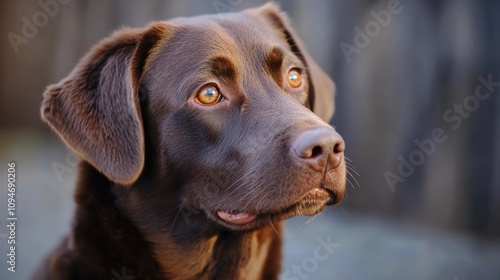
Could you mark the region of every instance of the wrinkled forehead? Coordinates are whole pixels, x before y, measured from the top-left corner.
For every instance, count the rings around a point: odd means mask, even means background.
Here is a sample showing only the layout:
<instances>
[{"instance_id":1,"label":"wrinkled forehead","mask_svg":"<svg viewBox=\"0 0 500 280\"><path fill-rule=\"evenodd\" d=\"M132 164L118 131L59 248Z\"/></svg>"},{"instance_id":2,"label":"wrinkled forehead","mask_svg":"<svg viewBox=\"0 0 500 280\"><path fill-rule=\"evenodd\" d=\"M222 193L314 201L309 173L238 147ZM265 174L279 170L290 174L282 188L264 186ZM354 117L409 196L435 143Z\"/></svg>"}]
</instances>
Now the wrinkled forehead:
<instances>
[{"instance_id":1,"label":"wrinkled forehead","mask_svg":"<svg viewBox=\"0 0 500 280\"><path fill-rule=\"evenodd\" d=\"M232 13L230 14L201 16L189 18L180 18L169 21L173 24L178 27L179 41L190 44L193 43L192 47L185 50L197 49L200 56L208 56L212 54L220 54L226 53L230 55L248 57L253 54L262 53L276 46L286 47L285 41L273 27L261 20L251 15L244 13Z\"/></svg>"},{"instance_id":2,"label":"wrinkled forehead","mask_svg":"<svg viewBox=\"0 0 500 280\"><path fill-rule=\"evenodd\" d=\"M282 35L265 22L245 13L237 13L221 16L203 16L191 18L181 18L172 20L167 23L173 25L173 35L165 40L148 67L148 72L152 73L154 81L169 81L176 87L186 92L193 91L188 85L196 85L196 80L205 81L213 77L228 77L236 80L247 74L254 68L262 66L267 63L280 62L288 54L292 53Z\"/></svg>"}]
</instances>

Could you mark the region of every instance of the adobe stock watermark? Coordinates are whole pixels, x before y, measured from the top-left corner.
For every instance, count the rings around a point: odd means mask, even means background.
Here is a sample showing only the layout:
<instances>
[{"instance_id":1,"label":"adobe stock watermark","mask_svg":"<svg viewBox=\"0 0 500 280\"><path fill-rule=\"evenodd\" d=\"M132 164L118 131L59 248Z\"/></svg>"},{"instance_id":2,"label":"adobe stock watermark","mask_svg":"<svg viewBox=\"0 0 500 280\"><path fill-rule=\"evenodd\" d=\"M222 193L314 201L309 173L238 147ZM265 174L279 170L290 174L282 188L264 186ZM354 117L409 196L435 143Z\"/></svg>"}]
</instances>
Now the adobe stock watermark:
<instances>
[{"instance_id":1,"label":"adobe stock watermark","mask_svg":"<svg viewBox=\"0 0 500 280\"><path fill-rule=\"evenodd\" d=\"M212 4L217 14L221 14L225 13L234 12L238 6L239 7L242 4L244 0L213 0Z\"/></svg>"},{"instance_id":2,"label":"adobe stock watermark","mask_svg":"<svg viewBox=\"0 0 500 280\"><path fill-rule=\"evenodd\" d=\"M414 140L415 145L415 149L410 152L406 158L399 154L398 158L399 164L396 172L385 171L383 175L391 191L394 192L397 183L403 183L408 177L412 175L419 166L423 165L427 158L433 155L437 149L438 145L445 143L449 137L444 128L438 127L433 130L428 138ZM489 74L487 78L480 76L477 77L479 83L476 87L473 94L466 96L460 104L453 104L452 108L448 109L443 113L442 118L443 122L448 125L453 132L462 126L464 119L468 119L479 107L481 103L488 99L500 86L500 82L493 81L492 74Z\"/></svg>"},{"instance_id":3,"label":"adobe stock watermark","mask_svg":"<svg viewBox=\"0 0 500 280\"><path fill-rule=\"evenodd\" d=\"M334 252L336 248L340 247L340 244L332 242L330 234L324 239L318 236L316 239L318 245L314 248L312 256L305 257L300 264L294 264L291 268L284 271L283 278L285 280L303 280L310 279L311 274L317 271L319 265L327 260Z\"/></svg>"},{"instance_id":4,"label":"adobe stock watermark","mask_svg":"<svg viewBox=\"0 0 500 280\"><path fill-rule=\"evenodd\" d=\"M69 148L65 158L65 162L63 163L57 161L51 162L51 166L59 182L62 183L67 175L69 175L74 174L76 169L78 165L79 159L78 155L71 150Z\"/></svg>"},{"instance_id":5,"label":"adobe stock watermark","mask_svg":"<svg viewBox=\"0 0 500 280\"><path fill-rule=\"evenodd\" d=\"M38 33L40 28L42 28L48 24L49 18L53 18L59 13L61 6L66 4L70 2L70 0L39 0L38 5L40 9L33 14L30 18L26 17L22 17L21 20L23 24L21 28L20 33L8 32L7 37L16 55L19 51L19 47L23 44L25 45L29 43L29 40L35 37Z\"/></svg>"},{"instance_id":6,"label":"adobe stock watermark","mask_svg":"<svg viewBox=\"0 0 500 280\"><path fill-rule=\"evenodd\" d=\"M351 63L353 55L361 53L363 49L369 46L373 38L377 37L382 31L385 28L391 23L393 16L403 12L403 6L399 0L388 0L386 8L378 11L372 10L370 12L372 19L366 23L364 29L357 26L354 27L355 34L353 38L353 44L350 44L344 41L339 45L342 52L348 63Z\"/></svg>"},{"instance_id":7,"label":"adobe stock watermark","mask_svg":"<svg viewBox=\"0 0 500 280\"><path fill-rule=\"evenodd\" d=\"M112 276L111 280L133 280L137 277L136 276L130 275L127 274L127 268L122 266L121 273L113 269L111 272Z\"/></svg>"}]
</instances>

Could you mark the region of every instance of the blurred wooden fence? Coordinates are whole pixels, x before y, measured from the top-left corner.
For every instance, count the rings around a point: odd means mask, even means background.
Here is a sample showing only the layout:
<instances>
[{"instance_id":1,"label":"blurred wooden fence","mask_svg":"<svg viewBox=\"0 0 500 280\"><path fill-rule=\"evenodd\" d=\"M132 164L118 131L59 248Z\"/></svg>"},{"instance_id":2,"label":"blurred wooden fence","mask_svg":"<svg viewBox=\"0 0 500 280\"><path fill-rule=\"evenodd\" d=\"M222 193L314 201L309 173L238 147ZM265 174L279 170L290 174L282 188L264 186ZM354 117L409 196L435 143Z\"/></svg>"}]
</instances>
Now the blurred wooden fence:
<instances>
[{"instance_id":1,"label":"blurred wooden fence","mask_svg":"<svg viewBox=\"0 0 500 280\"><path fill-rule=\"evenodd\" d=\"M347 154L360 176L354 175L361 188L350 178L356 188L350 187L343 207L349 211L360 211L397 217L444 227L491 235L500 233L500 91L498 85L487 87L483 85L481 91L493 90L489 96L475 103L474 96L482 78L500 82L500 2L491 0L475 1L460 0L300 1L281 1L282 8L289 13L295 27L313 56L331 74L337 85L336 114L332 122L347 141ZM44 87L64 77L89 47L118 27L124 25L139 27L153 20L242 9L259 5L265 1L240 0L140 1L98 1L64 0L18 1L0 1L0 29L3 39L0 48L0 129L31 129L47 133L47 128L40 123L38 111ZM442 144L431 139L436 129L441 132Z\"/></svg>"}]
</instances>

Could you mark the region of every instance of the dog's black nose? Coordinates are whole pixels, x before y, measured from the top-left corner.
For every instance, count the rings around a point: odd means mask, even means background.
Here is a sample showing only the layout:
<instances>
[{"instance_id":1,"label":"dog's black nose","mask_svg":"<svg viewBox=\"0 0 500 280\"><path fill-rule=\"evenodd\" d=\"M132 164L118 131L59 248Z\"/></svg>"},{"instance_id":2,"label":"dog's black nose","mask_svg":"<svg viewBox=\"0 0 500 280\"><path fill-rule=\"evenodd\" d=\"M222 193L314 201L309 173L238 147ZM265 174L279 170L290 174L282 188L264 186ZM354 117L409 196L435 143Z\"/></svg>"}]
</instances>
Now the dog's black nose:
<instances>
[{"instance_id":1,"label":"dog's black nose","mask_svg":"<svg viewBox=\"0 0 500 280\"><path fill-rule=\"evenodd\" d=\"M303 132L292 142L292 153L301 161L305 162L318 171L324 171L326 165L330 169L338 167L341 162L344 155L343 153L345 149L345 144L341 136L332 128L325 127L321 127Z\"/></svg>"}]
</instances>

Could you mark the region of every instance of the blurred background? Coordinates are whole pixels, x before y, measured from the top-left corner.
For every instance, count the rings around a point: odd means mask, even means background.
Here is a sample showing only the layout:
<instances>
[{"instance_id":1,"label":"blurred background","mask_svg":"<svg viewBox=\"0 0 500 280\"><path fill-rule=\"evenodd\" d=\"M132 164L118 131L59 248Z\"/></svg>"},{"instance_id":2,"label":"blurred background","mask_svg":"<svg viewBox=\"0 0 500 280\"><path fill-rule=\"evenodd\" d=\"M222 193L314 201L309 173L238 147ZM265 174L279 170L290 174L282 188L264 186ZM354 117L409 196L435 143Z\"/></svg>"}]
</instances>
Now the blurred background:
<instances>
[{"instance_id":1,"label":"blurred background","mask_svg":"<svg viewBox=\"0 0 500 280\"><path fill-rule=\"evenodd\" d=\"M290 16L292 24L312 55L337 83L336 112L331 122L345 139L350 172L347 195L341 205L332 207L315 218L295 218L286 222L285 257L282 279L500 279L500 2L492 0L362 0L306 1L276 1ZM17 162L17 243L17 273L7 272L7 228L0 225L0 279L28 279L39 262L69 230L74 207L72 200L76 158L40 121L39 108L44 88L66 76L91 46L121 26L141 27L153 20L235 11L260 5L266 2L250 0L126 1L111 0L105 1L62 0L20 1L0 1L0 172L0 217L7 217L7 195L6 184L7 162ZM335 243L325 259L317 259L313 252L324 241ZM50 9L43 8L48 1L53 3Z\"/></svg>"}]
</instances>

